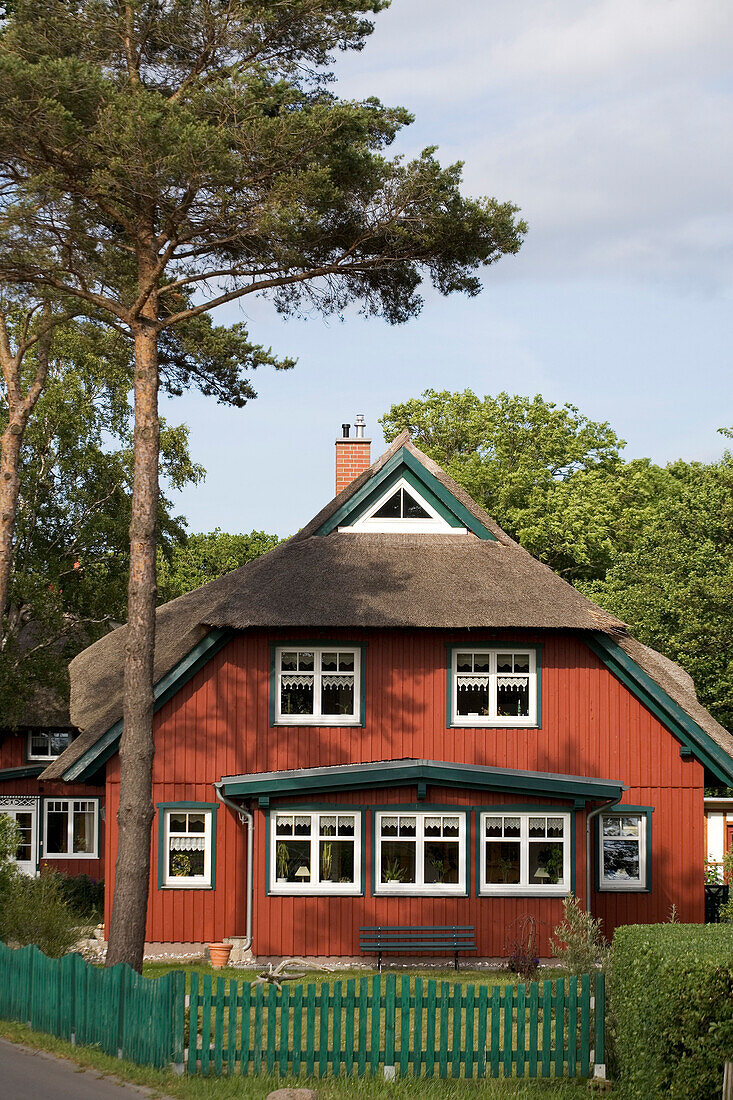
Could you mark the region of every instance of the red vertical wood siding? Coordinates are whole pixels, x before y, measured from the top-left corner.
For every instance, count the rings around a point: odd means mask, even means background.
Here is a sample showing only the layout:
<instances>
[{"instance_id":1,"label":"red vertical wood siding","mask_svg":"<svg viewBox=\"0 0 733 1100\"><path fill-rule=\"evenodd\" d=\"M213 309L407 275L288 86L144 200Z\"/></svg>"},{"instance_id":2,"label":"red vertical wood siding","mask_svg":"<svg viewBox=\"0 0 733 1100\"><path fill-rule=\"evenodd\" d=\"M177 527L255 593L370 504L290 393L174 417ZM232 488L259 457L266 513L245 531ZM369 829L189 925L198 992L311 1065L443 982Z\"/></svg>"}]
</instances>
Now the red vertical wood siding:
<instances>
[{"instance_id":1,"label":"red vertical wood siding","mask_svg":"<svg viewBox=\"0 0 733 1100\"><path fill-rule=\"evenodd\" d=\"M618 923L665 921L674 903L681 920L703 920L702 869L704 856L703 769L696 761L680 759L678 742L608 671L578 636L549 634L473 635L437 632L309 631L274 633L255 632L238 635L160 710L155 721L154 802L216 801L212 783L225 775L415 757L621 780L629 787L623 798L627 805L654 806L651 894L594 894L593 907L609 934ZM559 917L560 901L546 899L371 898L369 875L364 898L274 898L264 896L264 818L256 813L255 950L258 954L282 953L355 954L359 923L474 923L480 931L480 954L502 955L507 925L519 914L533 911L541 923L543 943ZM270 643L299 639L323 637L366 644L366 724L364 728L270 727ZM505 640L542 643L542 729L446 729L446 645ZM245 833L233 813L221 805L218 814L216 890L157 889L157 815L154 827L148 940L202 942L244 933ZM107 767L107 844L115 852L119 776L116 758ZM502 801L498 796L428 788L426 801L478 806ZM585 894L585 814L576 816L576 894ZM394 801L389 792L347 799L354 804ZM366 844L369 867L371 829L367 828ZM405 792L405 801L415 802L415 789ZM339 801L324 794L318 801Z\"/></svg>"}]
</instances>

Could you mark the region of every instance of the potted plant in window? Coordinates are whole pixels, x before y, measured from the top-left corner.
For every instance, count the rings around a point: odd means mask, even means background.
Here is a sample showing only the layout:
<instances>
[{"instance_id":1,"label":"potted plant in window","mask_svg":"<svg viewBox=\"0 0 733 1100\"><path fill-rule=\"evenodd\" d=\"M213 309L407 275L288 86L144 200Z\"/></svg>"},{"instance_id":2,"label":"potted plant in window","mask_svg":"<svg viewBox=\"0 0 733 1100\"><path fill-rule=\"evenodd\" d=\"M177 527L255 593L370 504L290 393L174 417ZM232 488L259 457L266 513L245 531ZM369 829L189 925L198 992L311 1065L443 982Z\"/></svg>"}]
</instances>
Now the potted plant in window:
<instances>
[{"instance_id":1,"label":"potted plant in window","mask_svg":"<svg viewBox=\"0 0 733 1100\"><path fill-rule=\"evenodd\" d=\"M333 854L331 842L324 842L321 847L321 881L328 882L332 881L332 870Z\"/></svg>"},{"instance_id":2,"label":"potted plant in window","mask_svg":"<svg viewBox=\"0 0 733 1100\"><path fill-rule=\"evenodd\" d=\"M385 863L383 870L383 882L403 882L405 875L405 868L402 866L397 858L393 858Z\"/></svg>"},{"instance_id":3,"label":"potted plant in window","mask_svg":"<svg viewBox=\"0 0 733 1100\"><path fill-rule=\"evenodd\" d=\"M289 855L287 845L282 842L278 842L276 850L276 874L278 883L286 883L288 879L289 863Z\"/></svg>"},{"instance_id":4,"label":"potted plant in window","mask_svg":"<svg viewBox=\"0 0 733 1100\"><path fill-rule=\"evenodd\" d=\"M191 866L190 857L184 852L179 851L171 854L170 871L172 876L179 877L186 877L190 876Z\"/></svg>"}]
</instances>

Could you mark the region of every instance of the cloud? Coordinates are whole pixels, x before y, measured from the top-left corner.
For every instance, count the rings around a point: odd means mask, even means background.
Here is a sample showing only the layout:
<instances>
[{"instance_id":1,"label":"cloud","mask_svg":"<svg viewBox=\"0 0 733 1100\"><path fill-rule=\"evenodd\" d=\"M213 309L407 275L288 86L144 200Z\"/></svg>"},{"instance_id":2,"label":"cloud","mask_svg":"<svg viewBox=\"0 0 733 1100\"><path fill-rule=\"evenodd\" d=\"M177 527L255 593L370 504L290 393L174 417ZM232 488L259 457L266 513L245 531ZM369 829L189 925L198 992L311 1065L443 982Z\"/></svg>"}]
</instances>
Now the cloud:
<instances>
[{"instance_id":1,"label":"cloud","mask_svg":"<svg viewBox=\"0 0 733 1100\"><path fill-rule=\"evenodd\" d=\"M726 0L593 0L589 2L534 0L510 5L501 0L462 0L449 6L437 0L395 0L391 10L377 19L377 30L363 53L343 66L341 94L373 94L417 109L415 132L404 135L413 148L437 140L443 160L465 159L466 189L518 202L532 229L517 263L501 265L502 276L609 277L670 282L710 294L733 287L733 188L733 89L730 76L733 35L733 5Z\"/></svg>"}]
</instances>

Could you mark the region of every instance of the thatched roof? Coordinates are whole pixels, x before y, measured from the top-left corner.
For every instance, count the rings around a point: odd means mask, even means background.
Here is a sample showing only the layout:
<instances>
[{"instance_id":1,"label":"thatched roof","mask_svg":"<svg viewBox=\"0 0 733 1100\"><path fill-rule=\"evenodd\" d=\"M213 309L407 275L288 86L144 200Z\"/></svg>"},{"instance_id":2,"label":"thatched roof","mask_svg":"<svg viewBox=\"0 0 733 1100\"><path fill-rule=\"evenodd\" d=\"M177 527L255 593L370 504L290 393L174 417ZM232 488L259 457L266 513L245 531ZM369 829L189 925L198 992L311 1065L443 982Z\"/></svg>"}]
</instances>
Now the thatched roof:
<instances>
[{"instance_id":1,"label":"thatched roof","mask_svg":"<svg viewBox=\"0 0 733 1100\"><path fill-rule=\"evenodd\" d=\"M590 601L511 539L436 463L420 452L403 432L384 455L332 501L297 535L250 563L157 609L155 680L160 679L204 637L211 626L236 629L315 627L504 630L510 629L598 631L618 637L625 636L625 625ZM326 535L315 533L404 446L495 538L488 540L472 534L397 534L332 532ZM71 665L71 718L83 733L45 773L45 778L57 777L121 717L125 626L102 638L74 659ZM703 711L680 670L681 680L665 674L672 688L664 687L684 707ZM708 725L723 729L704 710Z\"/></svg>"}]
</instances>

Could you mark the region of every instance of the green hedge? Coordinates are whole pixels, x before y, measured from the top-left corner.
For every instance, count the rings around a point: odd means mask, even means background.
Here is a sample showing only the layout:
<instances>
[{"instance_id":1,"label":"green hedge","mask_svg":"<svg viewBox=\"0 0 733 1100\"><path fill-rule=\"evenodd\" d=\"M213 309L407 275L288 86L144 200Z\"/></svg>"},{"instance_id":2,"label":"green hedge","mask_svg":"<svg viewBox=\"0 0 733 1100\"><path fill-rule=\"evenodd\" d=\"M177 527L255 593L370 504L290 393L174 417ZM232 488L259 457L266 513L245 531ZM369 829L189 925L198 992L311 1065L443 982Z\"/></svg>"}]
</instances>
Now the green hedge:
<instances>
[{"instance_id":1,"label":"green hedge","mask_svg":"<svg viewBox=\"0 0 733 1100\"><path fill-rule=\"evenodd\" d=\"M661 925L618 927L611 948L609 979L610 1030L612 1071L620 1078L621 1094L631 1100L650 1100L659 1096L684 1100L715 1100L721 1093L724 1061L733 1059L733 925L693 925L665 924Z\"/></svg>"}]
</instances>

